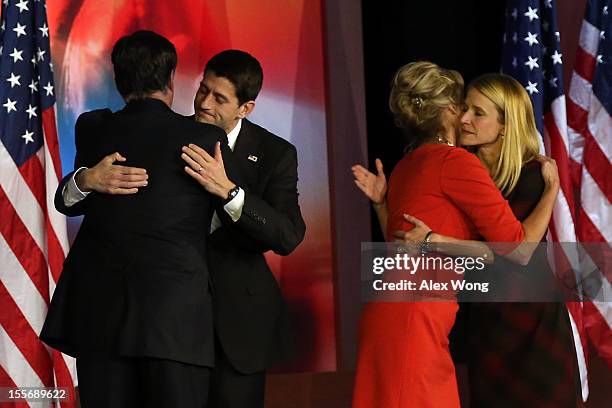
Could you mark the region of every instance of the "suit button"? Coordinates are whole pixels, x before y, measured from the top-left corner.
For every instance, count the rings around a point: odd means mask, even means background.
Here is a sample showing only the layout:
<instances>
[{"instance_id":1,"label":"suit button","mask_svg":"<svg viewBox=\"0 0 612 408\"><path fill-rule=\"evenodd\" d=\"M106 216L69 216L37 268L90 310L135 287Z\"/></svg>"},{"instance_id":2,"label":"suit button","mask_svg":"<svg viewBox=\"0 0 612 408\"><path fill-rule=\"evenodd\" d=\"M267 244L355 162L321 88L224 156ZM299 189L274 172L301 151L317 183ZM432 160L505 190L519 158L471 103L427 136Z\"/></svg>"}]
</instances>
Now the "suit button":
<instances>
[{"instance_id":1,"label":"suit button","mask_svg":"<svg viewBox=\"0 0 612 408\"><path fill-rule=\"evenodd\" d=\"M267 221L266 218L262 217L261 220L262 224L266 224Z\"/></svg>"}]
</instances>

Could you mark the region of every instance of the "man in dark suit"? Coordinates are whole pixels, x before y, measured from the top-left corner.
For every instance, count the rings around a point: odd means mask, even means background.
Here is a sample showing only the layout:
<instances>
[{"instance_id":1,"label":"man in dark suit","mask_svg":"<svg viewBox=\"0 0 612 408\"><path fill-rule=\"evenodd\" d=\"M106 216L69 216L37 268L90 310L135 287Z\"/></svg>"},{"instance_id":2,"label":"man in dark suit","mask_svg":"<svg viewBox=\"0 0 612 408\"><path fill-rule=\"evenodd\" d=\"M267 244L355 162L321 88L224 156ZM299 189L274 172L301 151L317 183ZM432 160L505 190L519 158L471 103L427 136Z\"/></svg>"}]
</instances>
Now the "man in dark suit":
<instances>
[{"instance_id":1,"label":"man in dark suit","mask_svg":"<svg viewBox=\"0 0 612 408\"><path fill-rule=\"evenodd\" d=\"M76 358L82 407L205 407L208 396L208 383L214 360L213 316L205 245L215 202L227 198L233 184L215 184L204 191L188 177L178 156L182 145L194 142L221 161L221 150L228 154L225 134L218 127L197 123L170 110L173 97L173 77L177 59L175 48L167 39L149 31L140 31L119 40L113 48L112 57L117 88L126 101L124 109L115 113L103 109L80 115L76 126L77 154L76 167L94 167L82 171L75 177L68 175L58 190L59 199L70 181L84 190L95 189L101 175L94 170L100 159L107 164L120 156L113 153L119 151L129 157L129 165L147 169L147 175L155 182L133 195L91 194L87 200L87 212L80 230L68 255L41 334L41 339L51 346ZM137 169L122 185L131 188L129 182L141 187L147 182Z\"/></svg>"},{"instance_id":2,"label":"man in dark suit","mask_svg":"<svg viewBox=\"0 0 612 408\"><path fill-rule=\"evenodd\" d=\"M232 186L224 205L213 216L212 233L208 240L208 262L212 285L216 339L215 367L211 375L209 407L250 408L263 407L266 369L290 356L292 349L292 338L286 306L276 281L262 255L270 249L283 256L291 253L304 238L305 228L298 203L297 180L297 152L293 145L246 119L255 107L255 100L263 83L263 73L259 62L249 54L236 50L226 50L213 57L207 64L194 103L196 121L217 125L227 133L235 170L226 175L224 162L219 154L212 156L195 143L183 147L183 159L189 166L184 170L206 189L216 191L222 186ZM116 153L106 157L87 172L94 191L111 194L134 194L146 181L145 169L111 165L116 160L126 160ZM67 183L67 188L56 196L56 208L66 214L81 214L87 201L79 190L75 196L69 192L71 184ZM65 205L74 202L75 211Z\"/></svg>"},{"instance_id":3,"label":"man in dark suit","mask_svg":"<svg viewBox=\"0 0 612 408\"><path fill-rule=\"evenodd\" d=\"M264 407L265 369L289 357L292 346L287 309L276 281L264 259L263 253L270 250L282 255L290 254L304 238L305 228L298 203L297 180L297 153L293 145L246 119L255 106L255 100L262 86L263 72L259 62L245 51L226 50L208 60L194 103L196 121L215 124L227 132L234 163L240 172L232 182L238 186L230 193L236 195L239 217L233 222L225 222L220 226L213 218L213 231L208 243L208 257L213 289L214 319L217 341L216 364L211 376L210 407L249 408ZM223 162L218 161L205 172L197 172L203 165L211 163L209 155L193 144L184 149L183 159L189 164L188 173L205 188L210 188L211 178L222 184L227 183L223 170ZM218 211L220 218L227 218L227 214Z\"/></svg>"}]
</instances>

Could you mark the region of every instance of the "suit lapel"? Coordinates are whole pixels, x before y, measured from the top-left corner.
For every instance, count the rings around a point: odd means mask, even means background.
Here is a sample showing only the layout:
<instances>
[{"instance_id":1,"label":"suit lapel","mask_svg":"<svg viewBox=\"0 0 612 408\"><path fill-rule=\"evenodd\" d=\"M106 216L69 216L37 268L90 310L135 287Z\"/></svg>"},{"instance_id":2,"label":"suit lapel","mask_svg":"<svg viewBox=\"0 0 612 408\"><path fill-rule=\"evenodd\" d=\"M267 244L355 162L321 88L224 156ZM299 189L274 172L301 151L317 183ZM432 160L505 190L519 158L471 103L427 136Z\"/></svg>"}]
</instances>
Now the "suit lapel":
<instances>
[{"instance_id":1,"label":"suit lapel","mask_svg":"<svg viewBox=\"0 0 612 408\"><path fill-rule=\"evenodd\" d=\"M260 141L256 134L254 127L248 120L243 119L242 126L234 148L234 158L246 184L244 187L251 191L256 190L260 164L263 159L263 153L260 149Z\"/></svg>"}]
</instances>

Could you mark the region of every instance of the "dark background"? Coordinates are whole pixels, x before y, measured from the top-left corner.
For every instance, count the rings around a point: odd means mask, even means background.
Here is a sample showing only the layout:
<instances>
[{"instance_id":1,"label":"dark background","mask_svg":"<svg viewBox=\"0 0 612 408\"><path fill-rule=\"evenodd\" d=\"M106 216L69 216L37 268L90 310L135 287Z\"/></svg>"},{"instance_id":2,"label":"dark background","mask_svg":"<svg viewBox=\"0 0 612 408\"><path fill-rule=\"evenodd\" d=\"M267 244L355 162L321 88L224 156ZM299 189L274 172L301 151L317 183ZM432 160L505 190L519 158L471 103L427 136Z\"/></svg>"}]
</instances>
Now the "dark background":
<instances>
[{"instance_id":1,"label":"dark background","mask_svg":"<svg viewBox=\"0 0 612 408\"><path fill-rule=\"evenodd\" d=\"M388 99L391 81L398 68L412 61L427 60L449 69L455 69L463 75L466 84L479 75L488 72L496 72L500 70L504 20L505 0L426 1L377 1L363 0L362 7L367 130L368 163L373 170L375 157L382 160L387 176L402 156L403 146L399 129L395 126L388 107ZM383 241L381 232L372 213L373 227L373 241Z\"/></svg>"}]
</instances>

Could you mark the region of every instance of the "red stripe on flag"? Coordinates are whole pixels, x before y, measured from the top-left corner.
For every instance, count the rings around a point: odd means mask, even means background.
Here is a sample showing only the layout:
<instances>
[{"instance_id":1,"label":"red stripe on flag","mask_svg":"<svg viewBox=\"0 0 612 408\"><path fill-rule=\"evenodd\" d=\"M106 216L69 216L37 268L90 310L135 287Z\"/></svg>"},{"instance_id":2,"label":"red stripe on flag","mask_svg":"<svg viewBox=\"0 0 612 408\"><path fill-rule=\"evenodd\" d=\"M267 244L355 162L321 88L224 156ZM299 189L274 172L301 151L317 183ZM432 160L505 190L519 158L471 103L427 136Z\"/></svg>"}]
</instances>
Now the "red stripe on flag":
<instances>
[{"instance_id":1,"label":"red stripe on flag","mask_svg":"<svg viewBox=\"0 0 612 408\"><path fill-rule=\"evenodd\" d=\"M63 249L55 231L52 227L48 214L46 214L47 242L47 260L51 275L56 284L62 271L65 256Z\"/></svg>"},{"instance_id":2,"label":"red stripe on flag","mask_svg":"<svg viewBox=\"0 0 612 408\"><path fill-rule=\"evenodd\" d=\"M570 98L566 98L567 113L568 121L568 125L574 130L578 133L584 136L585 132L588 131L588 111L583 109Z\"/></svg>"},{"instance_id":3,"label":"red stripe on flag","mask_svg":"<svg viewBox=\"0 0 612 408\"><path fill-rule=\"evenodd\" d=\"M609 202L612 202L612 187L609 182L610 180L610 163L604 152L601 149L599 145L590 132L591 131L587 131L585 139L583 165L587 170L604 195L606 196Z\"/></svg>"},{"instance_id":4,"label":"red stripe on flag","mask_svg":"<svg viewBox=\"0 0 612 408\"><path fill-rule=\"evenodd\" d=\"M612 332L611 328L594 304L585 301L584 306L584 324L590 339L596 349L598 354L607 364L610 369L612 369Z\"/></svg>"},{"instance_id":5,"label":"red stripe on flag","mask_svg":"<svg viewBox=\"0 0 612 408\"><path fill-rule=\"evenodd\" d=\"M0 309L0 323L20 351L22 355L39 377L44 385L48 387L53 386L52 363L51 359L47 350L34 331L11 296L2 282L0 282L0 301L2 305Z\"/></svg>"},{"instance_id":6,"label":"red stripe on flag","mask_svg":"<svg viewBox=\"0 0 612 408\"><path fill-rule=\"evenodd\" d=\"M62 354L56 350L52 350L52 356L53 360L56 379L56 387L68 388L69 395L67 400L62 402L61 405L62 408L71 408L76 407L76 399L74 387L74 383Z\"/></svg>"},{"instance_id":7,"label":"red stripe on flag","mask_svg":"<svg viewBox=\"0 0 612 408\"><path fill-rule=\"evenodd\" d=\"M2 213L2 221L0 224L0 232L4 237L7 243L22 266L45 301L49 302L49 286L47 264L43 253L34 240L27 228L23 223L5 193L4 189L0 186L0 210Z\"/></svg>"},{"instance_id":8,"label":"red stripe on flag","mask_svg":"<svg viewBox=\"0 0 612 408\"><path fill-rule=\"evenodd\" d=\"M579 241L589 243L593 242L606 243L605 239L595 224L591 220L587 213L584 210L584 208L580 208L578 214L579 220L578 224L577 233Z\"/></svg>"},{"instance_id":9,"label":"red stripe on flag","mask_svg":"<svg viewBox=\"0 0 612 408\"><path fill-rule=\"evenodd\" d=\"M594 74L596 64L596 60L593 56L586 52L583 48L579 46L576 52L574 71L589 82L592 82Z\"/></svg>"},{"instance_id":10,"label":"red stripe on flag","mask_svg":"<svg viewBox=\"0 0 612 408\"><path fill-rule=\"evenodd\" d=\"M52 159L56 176L58 181L61 180L61 165L59 149L59 145L56 127L55 114L53 106L42 112L42 120L45 143Z\"/></svg>"},{"instance_id":11,"label":"red stripe on flag","mask_svg":"<svg viewBox=\"0 0 612 408\"><path fill-rule=\"evenodd\" d=\"M568 153L564 142L555 122L553 113L549 112L544 117L544 124L548 132L550 141L550 153L557 163L562 193L565 197L568 204L571 217L575 220L574 207L574 199L571 178Z\"/></svg>"},{"instance_id":12,"label":"red stripe on flag","mask_svg":"<svg viewBox=\"0 0 612 408\"><path fill-rule=\"evenodd\" d=\"M37 155L33 155L21 166L19 167L19 171L23 177L26 183L32 192L43 212L46 212L46 196L45 173L44 169Z\"/></svg>"},{"instance_id":13,"label":"red stripe on flag","mask_svg":"<svg viewBox=\"0 0 612 408\"><path fill-rule=\"evenodd\" d=\"M6 372L0 364L0 387L5 387L16 388L17 386ZM0 402L0 408L30 408L30 405L24 402Z\"/></svg>"}]
</instances>

